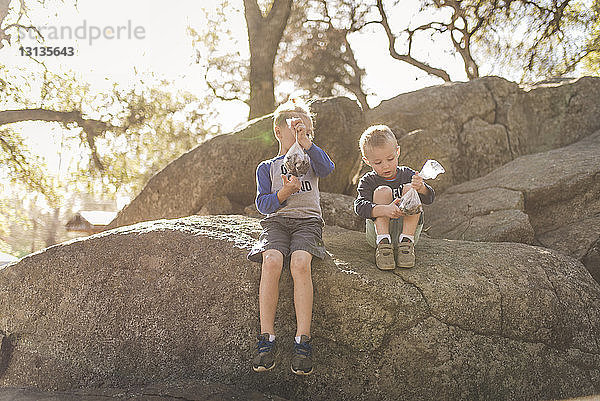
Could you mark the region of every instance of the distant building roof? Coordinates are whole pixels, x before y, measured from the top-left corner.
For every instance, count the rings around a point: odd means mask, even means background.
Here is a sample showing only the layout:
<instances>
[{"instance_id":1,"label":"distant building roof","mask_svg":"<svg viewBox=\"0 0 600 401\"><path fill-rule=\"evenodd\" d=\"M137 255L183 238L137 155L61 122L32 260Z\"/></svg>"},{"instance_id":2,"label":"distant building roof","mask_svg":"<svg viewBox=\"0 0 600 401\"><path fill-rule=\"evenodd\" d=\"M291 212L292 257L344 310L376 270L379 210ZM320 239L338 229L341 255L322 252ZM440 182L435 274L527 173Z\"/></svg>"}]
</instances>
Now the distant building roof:
<instances>
[{"instance_id":1,"label":"distant building roof","mask_svg":"<svg viewBox=\"0 0 600 401\"><path fill-rule=\"evenodd\" d=\"M68 231L77 231L81 232L94 233L102 231L116 216L118 212L96 211L80 211L73 216L65 225Z\"/></svg>"},{"instance_id":2,"label":"distant building roof","mask_svg":"<svg viewBox=\"0 0 600 401\"><path fill-rule=\"evenodd\" d=\"M2 266L4 265L18 260L18 258L6 253L0 252L0 266Z\"/></svg>"},{"instance_id":3,"label":"distant building roof","mask_svg":"<svg viewBox=\"0 0 600 401\"><path fill-rule=\"evenodd\" d=\"M92 225L105 226L109 224L116 216L118 212L100 211L80 211L79 214Z\"/></svg>"}]
</instances>

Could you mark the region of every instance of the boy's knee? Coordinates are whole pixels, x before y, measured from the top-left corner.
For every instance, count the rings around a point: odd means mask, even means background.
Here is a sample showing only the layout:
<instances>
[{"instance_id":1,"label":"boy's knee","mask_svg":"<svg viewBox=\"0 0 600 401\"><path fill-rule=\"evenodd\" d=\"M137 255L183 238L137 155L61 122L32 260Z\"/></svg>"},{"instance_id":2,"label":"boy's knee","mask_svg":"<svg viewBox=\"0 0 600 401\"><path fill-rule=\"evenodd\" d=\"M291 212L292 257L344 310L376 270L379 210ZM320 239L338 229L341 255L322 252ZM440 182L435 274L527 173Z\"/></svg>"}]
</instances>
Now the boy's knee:
<instances>
[{"instance_id":1,"label":"boy's knee","mask_svg":"<svg viewBox=\"0 0 600 401\"><path fill-rule=\"evenodd\" d=\"M393 194L391 188L387 186L378 186L374 191L373 195L373 199L375 203L379 203L377 201L388 203L391 202Z\"/></svg>"},{"instance_id":2,"label":"boy's knee","mask_svg":"<svg viewBox=\"0 0 600 401\"><path fill-rule=\"evenodd\" d=\"M293 276L298 275L303 275L310 274L312 255L305 251L296 251L291 255L290 266L290 270Z\"/></svg>"},{"instance_id":3,"label":"boy's knee","mask_svg":"<svg viewBox=\"0 0 600 401\"><path fill-rule=\"evenodd\" d=\"M272 272L276 273L281 271L283 266L283 256L281 252L274 250L268 250L263 253L263 258L262 269L268 272Z\"/></svg>"},{"instance_id":4,"label":"boy's knee","mask_svg":"<svg viewBox=\"0 0 600 401\"><path fill-rule=\"evenodd\" d=\"M417 214L403 216L403 220L406 221L417 221L420 219L421 213L415 213Z\"/></svg>"}]
</instances>

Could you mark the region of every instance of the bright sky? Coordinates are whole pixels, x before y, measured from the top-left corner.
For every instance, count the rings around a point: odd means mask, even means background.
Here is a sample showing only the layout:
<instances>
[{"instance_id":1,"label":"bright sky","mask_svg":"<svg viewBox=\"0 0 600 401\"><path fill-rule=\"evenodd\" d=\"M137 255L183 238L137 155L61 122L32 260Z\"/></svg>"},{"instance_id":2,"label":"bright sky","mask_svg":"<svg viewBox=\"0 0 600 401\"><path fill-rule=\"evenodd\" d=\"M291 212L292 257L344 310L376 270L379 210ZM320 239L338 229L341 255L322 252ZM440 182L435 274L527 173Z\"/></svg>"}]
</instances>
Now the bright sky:
<instances>
[{"instance_id":1,"label":"bright sky","mask_svg":"<svg viewBox=\"0 0 600 401\"><path fill-rule=\"evenodd\" d=\"M188 26L199 28L204 24L200 10L200 4L207 6L216 0L181 0L169 2L153 0L78 0L76 8L72 0L61 1L46 1L46 7L39 6L37 2L27 2L33 6L29 12L33 24L46 36L46 46L74 47L74 56L53 56L44 58L50 69L72 70L80 74L99 90L105 89L114 82L125 83L136 80L136 73L153 73L166 78L175 80L178 87L200 96L205 89L201 66L196 63L191 40L186 31ZM388 55L387 40L381 29L373 34L352 37L351 41L360 65L367 70L366 84L377 94L368 100L373 107L382 100L402 93L441 83L441 80L427 76L424 72L393 59ZM31 147L45 157L51 171L57 171L61 128L49 129L47 124L30 124L25 132ZM3 53L3 62L14 67L22 67L31 63L15 49L4 48ZM227 114L234 117L228 119L226 129L232 129L243 120L246 113L245 105L231 104ZM246 37L244 16L240 14L230 28L244 41ZM406 19L416 10L416 1L412 10L409 3L401 10L402 14L391 18ZM24 46L43 46L27 36L23 41ZM459 69L450 73L456 79L461 79L464 74ZM20 0L13 0L13 7Z\"/></svg>"}]
</instances>

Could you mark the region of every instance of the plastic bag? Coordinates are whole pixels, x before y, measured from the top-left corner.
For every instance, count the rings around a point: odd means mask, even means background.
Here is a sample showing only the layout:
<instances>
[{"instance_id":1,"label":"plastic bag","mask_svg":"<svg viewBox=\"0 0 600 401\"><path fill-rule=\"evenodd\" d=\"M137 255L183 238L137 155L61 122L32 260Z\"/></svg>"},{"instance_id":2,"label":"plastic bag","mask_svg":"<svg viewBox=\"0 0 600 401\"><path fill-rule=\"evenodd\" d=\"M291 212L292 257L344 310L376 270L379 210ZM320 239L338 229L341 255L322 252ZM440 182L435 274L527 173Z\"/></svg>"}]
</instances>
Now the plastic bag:
<instances>
[{"instance_id":1,"label":"plastic bag","mask_svg":"<svg viewBox=\"0 0 600 401\"><path fill-rule=\"evenodd\" d=\"M398 206L405 215L414 215L423 211L421 201L418 192L412 186L400 199ZM427 160L418 175L425 179L435 179L440 174L445 172L445 170L437 160Z\"/></svg>"},{"instance_id":2,"label":"plastic bag","mask_svg":"<svg viewBox=\"0 0 600 401\"><path fill-rule=\"evenodd\" d=\"M398 206L405 215L412 215L423 212L422 203L418 193L415 189L411 187L400 199Z\"/></svg>"},{"instance_id":3,"label":"plastic bag","mask_svg":"<svg viewBox=\"0 0 600 401\"><path fill-rule=\"evenodd\" d=\"M290 147L290 148L284 157L284 165L288 172L294 176L299 177L307 173L310 167L310 160L308 155L304 151L304 150L297 141ZM291 129L291 122L295 119L287 119L286 122Z\"/></svg>"},{"instance_id":4,"label":"plastic bag","mask_svg":"<svg viewBox=\"0 0 600 401\"><path fill-rule=\"evenodd\" d=\"M441 164L435 160L427 160L419 173L419 177L420 176L424 179L434 179L440 174L445 172L445 170Z\"/></svg>"}]
</instances>

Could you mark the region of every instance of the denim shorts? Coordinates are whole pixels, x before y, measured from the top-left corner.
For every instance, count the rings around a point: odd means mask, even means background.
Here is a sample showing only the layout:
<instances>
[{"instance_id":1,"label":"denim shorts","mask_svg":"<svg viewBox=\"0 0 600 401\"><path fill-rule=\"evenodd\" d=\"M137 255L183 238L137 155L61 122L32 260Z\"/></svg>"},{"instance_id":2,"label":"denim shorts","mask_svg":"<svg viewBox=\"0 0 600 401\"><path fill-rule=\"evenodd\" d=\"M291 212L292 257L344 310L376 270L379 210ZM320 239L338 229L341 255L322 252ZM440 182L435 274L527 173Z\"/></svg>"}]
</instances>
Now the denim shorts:
<instances>
[{"instance_id":1,"label":"denim shorts","mask_svg":"<svg viewBox=\"0 0 600 401\"><path fill-rule=\"evenodd\" d=\"M262 263L262 252L271 249L276 249L282 253L285 259L289 258L294 251L299 250L303 250L308 252L314 256L323 259L326 255L326 250L322 238L323 220L317 217L303 218L294 218L278 216L264 218L260 223L263 229L258 241L254 245L252 249L247 256L250 261Z\"/></svg>"},{"instance_id":2,"label":"denim shorts","mask_svg":"<svg viewBox=\"0 0 600 401\"><path fill-rule=\"evenodd\" d=\"M402 217L397 219L390 219L390 225L389 229L390 233L390 236L392 240L392 244L397 245L399 241L399 238L402 233L403 223ZM366 239L370 246L376 249L376 242L377 234L375 228L374 221L371 219L366 219ZM422 212L415 231L414 238L415 245L418 241L423 228L424 219Z\"/></svg>"}]
</instances>

